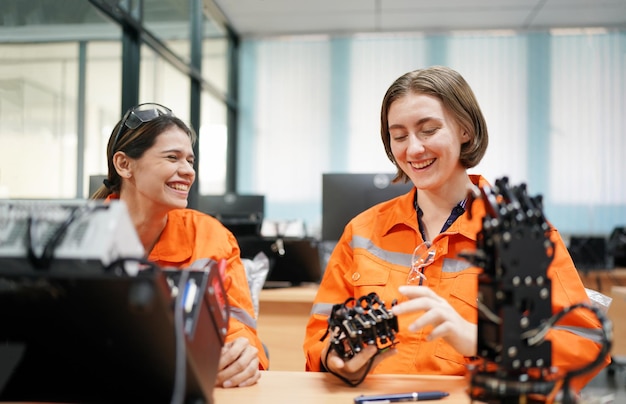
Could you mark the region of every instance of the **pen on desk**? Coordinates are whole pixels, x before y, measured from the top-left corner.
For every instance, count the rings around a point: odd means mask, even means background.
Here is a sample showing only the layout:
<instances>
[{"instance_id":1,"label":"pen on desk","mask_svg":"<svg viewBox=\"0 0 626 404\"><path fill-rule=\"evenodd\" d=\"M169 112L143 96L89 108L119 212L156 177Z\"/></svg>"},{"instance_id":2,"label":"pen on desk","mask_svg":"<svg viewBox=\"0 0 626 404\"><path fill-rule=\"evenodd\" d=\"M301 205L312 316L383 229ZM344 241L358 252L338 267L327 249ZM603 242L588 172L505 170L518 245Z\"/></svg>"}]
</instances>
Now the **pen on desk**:
<instances>
[{"instance_id":1,"label":"pen on desk","mask_svg":"<svg viewBox=\"0 0 626 404\"><path fill-rule=\"evenodd\" d=\"M354 399L354 404L378 404L400 402L420 401L441 399L448 396L450 393L439 391L424 391L422 392L415 392L394 394L376 395L363 395L359 396Z\"/></svg>"}]
</instances>

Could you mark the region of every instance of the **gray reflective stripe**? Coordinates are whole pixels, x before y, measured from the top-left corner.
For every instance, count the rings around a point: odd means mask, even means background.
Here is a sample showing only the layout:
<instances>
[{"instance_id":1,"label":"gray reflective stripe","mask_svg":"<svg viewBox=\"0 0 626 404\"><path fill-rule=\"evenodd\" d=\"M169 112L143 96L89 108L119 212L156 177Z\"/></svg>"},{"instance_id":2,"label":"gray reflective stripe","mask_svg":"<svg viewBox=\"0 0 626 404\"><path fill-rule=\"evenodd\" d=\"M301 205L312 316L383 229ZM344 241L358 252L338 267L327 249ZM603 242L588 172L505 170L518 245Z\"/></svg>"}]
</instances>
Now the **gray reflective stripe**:
<instances>
[{"instance_id":1,"label":"gray reflective stripe","mask_svg":"<svg viewBox=\"0 0 626 404\"><path fill-rule=\"evenodd\" d=\"M384 250L377 246L369 239L358 236L354 236L351 242L351 246L353 249L360 248L367 250L372 255L392 264L408 267L411 265L412 254L393 252ZM448 258L444 258L442 269L442 272L453 273L460 272L472 266L468 261L460 259Z\"/></svg>"},{"instance_id":2,"label":"gray reflective stripe","mask_svg":"<svg viewBox=\"0 0 626 404\"><path fill-rule=\"evenodd\" d=\"M229 309L229 316L237 320L247 326L253 329L256 329L256 321L248 312L241 308L230 306ZM202 258L193 262L189 267L191 269L204 269L209 264L217 261L207 258Z\"/></svg>"},{"instance_id":3,"label":"gray reflective stripe","mask_svg":"<svg viewBox=\"0 0 626 404\"><path fill-rule=\"evenodd\" d=\"M594 328L589 328L579 327L560 325L556 325L551 328L557 330L564 330L593 341L597 343L603 343L603 335L602 330Z\"/></svg>"},{"instance_id":4,"label":"gray reflective stripe","mask_svg":"<svg viewBox=\"0 0 626 404\"><path fill-rule=\"evenodd\" d=\"M460 272L469 268L473 265L467 261L463 260L456 259L450 258L444 258L443 266L442 268L442 272L451 273L455 273Z\"/></svg>"},{"instance_id":5,"label":"gray reflective stripe","mask_svg":"<svg viewBox=\"0 0 626 404\"><path fill-rule=\"evenodd\" d=\"M231 305L229 312L230 316L235 319L239 321L245 325L253 329L256 329L256 321L248 312L241 308L237 307L232 307Z\"/></svg>"},{"instance_id":6,"label":"gray reflective stripe","mask_svg":"<svg viewBox=\"0 0 626 404\"><path fill-rule=\"evenodd\" d=\"M410 267L411 264L412 254L393 252L384 250L373 244L371 240L360 236L354 236L351 242L351 246L353 249L360 248L367 250L372 255L392 264Z\"/></svg>"},{"instance_id":7,"label":"gray reflective stripe","mask_svg":"<svg viewBox=\"0 0 626 404\"><path fill-rule=\"evenodd\" d=\"M328 303L316 303L318 304L314 304L311 310L310 314L312 315L317 314L321 315L330 316L334 304Z\"/></svg>"},{"instance_id":8,"label":"gray reflective stripe","mask_svg":"<svg viewBox=\"0 0 626 404\"><path fill-rule=\"evenodd\" d=\"M188 268L188 269L201 270L205 269L209 263L214 262L216 262L215 261L209 258L200 258L192 263Z\"/></svg>"}]
</instances>

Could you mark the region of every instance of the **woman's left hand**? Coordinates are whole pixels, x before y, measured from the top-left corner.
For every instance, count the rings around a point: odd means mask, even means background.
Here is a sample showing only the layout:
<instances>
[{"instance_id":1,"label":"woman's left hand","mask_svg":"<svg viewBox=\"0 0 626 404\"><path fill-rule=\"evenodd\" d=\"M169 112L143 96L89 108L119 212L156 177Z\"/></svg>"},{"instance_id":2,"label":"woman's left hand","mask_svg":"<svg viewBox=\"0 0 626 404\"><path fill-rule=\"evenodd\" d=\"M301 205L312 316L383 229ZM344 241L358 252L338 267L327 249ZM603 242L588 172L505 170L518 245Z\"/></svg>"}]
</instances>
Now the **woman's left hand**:
<instances>
[{"instance_id":1,"label":"woman's left hand","mask_svg":"<svg viewBox=\"0 0 626 404\"><path fill-rule=\"evenodd\" d=\"M477 325L466 320L452 307L448 301L438 295L426 286L399 286L399 292L408 297L408 301L398 304L391 309L396 316L408 313L423 311L424 313L408 326L409 331L415 332L430 324L433 328L427 338L431 340L442 338L461 354L468 357L475 356L477 340Z\"/></svg>"}]
</instances>

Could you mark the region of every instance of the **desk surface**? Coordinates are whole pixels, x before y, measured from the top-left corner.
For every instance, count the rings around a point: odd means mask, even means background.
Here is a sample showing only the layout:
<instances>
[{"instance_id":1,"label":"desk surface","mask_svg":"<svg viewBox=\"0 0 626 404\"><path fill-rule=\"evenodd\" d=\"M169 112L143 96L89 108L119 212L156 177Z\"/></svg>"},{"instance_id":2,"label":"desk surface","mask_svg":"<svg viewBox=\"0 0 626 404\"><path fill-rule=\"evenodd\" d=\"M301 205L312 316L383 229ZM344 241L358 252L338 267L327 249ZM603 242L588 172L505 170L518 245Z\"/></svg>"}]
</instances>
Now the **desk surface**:
<instances>
[{"instance_id":1,"label":"desk surface","mask_svg":"<svg viewBox=\"0 0 626 404\"><path fill-rule=\"evenodd\" d=\"M296 287L277 289L265 289L261 291L259 301L259 314L257 326L259 336L269 351L270 369L278 371L305 371L305 359L302 347L304 340L306 326L310 313L313 300L318 289L317 285Z\"/></svg>"},{"instance_id":2,"label":"desk surface","mask_svg":"<svg viewBox=\"0 0 626 404\"><path fill-rule=\"evenodd\" d=\"M580 277L585 287L602 293L606 295L610 294L612 286L626 286L626 268L616 267L617 268L609 269L579 270Z\"/></svg>"},{"instance_id":3,"label":"desk surface","mask_svg":"<svg viewBox=\"0 0 626 404\"><path fill-rule=\"evenodd\" d=\"M260 302L272 302L303 303L312 304L318 289L319 285L314 284L285 288L263 289L261 291L259 297Z\"/></svg>"},{"instance_id":4,"label":"desk surface","mask_svg":"<svg viewBox=\"0 0 626 404\"><path fill-rule=\"evenodd\" d=\"M451 404L468 404L472 401L467 394L468 382L464 377L458 376L378 375L380 374L369 375L363 383L356 387L350 387L331 374L318 372L263 371L259 382L254 386L228 389L214 388L214 403L281 403L318 404L322 403L333 404L352 404L355 397L362 395L400 393L404 393L416 391L437 390L448 392L450 396L432 403Z\"/></svg>"}]
</instances>

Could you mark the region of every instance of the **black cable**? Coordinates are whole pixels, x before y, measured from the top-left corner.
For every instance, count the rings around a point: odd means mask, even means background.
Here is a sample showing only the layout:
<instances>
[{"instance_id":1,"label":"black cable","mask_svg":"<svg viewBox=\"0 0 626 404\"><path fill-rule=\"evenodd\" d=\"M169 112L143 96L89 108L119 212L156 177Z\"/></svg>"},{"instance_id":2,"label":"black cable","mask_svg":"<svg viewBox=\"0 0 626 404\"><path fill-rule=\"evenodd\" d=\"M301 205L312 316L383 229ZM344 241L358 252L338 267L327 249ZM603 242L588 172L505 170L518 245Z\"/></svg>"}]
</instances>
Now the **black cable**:
<instances>
[{"instance_id":1,"label":"black cable","mask_svg":"<svg viewBox=\"0 0 626 404\"><path fill-rule=\"evenodd\" d=\"M398 323L394 315L386 309L384 303L374 291L357 299L350 297L345 300L343 304L334 305L328 319L329 326L320 341L325 340L328 335L332 334L332 342L327 351L324 359L320 361L323 368L349 385L354 387L360 384L371 370L376 356L396 344L395 335L398 331ZM342 359L352 357L360 352L363 344L377 346L378 350L375 355L370 358L361 377L357 381L353 381L329 369L326 365L331 350L335 350ZM350 347L348 352L343 344L346 340ZM394 299L392 306L397 303Z\"/></svg>"},{"instance_id":2,"label":"black cable","mask_svg":"<svg viewBox=\"0 0 626 404\"><path fill-rule=\"evenodd\" d=\"M532 330L531 332L522 334L522 338L529 334L527 340L530 346L535 345L543 340L549 329L551 328L566 315L579 308L585 308L592 312L600 322L603 334L602 347L598 355L593 361L578 369L568 372L565 376L572 378L589 372L603 362L604 358L610 350L612 343L612 326L610 321L598 307L584 303L579 303L568 307L555 314L538 329Z\"/></svg>"},{"instance_id":3,"label":"black cable","mask_svg":"<svg viewBox=\"0 0 626 404\"><path fill-rule=\"evenodd\" d=\"M105 208L104 206L97 205L85 207L74 207L66 219L55 231L44 246L42 253L39 257L35 254L33 243L34 233L34 229L33 225L34 221L31 215L28 216L27 223L26 241L27 245L27 257L35 269L40 270L49 270L53 260L55 251L69 227L77 218L93 212L99 208Z\"/></svg>"},{"instance_id":4,"label":"black cable","mask_svg":"<svg viewBox=\"0 0 626 404\"><path fill-rule=\"evenodd\" d=\"M577 376L590 372L604 361L604 358L609 354L612 344L612 323L599 308L585 303L579 303L581 304L574 305L561 312L562 314L559 319L576 308L585 308L593 312L598 320L600 321L603 333L602 348L595 359L586 365L572 371L567 372L563 380L563 393L562 404L572 404L576 403L576 400L569 388L571 379Z\"/></svg>"},{"instance_id":5,"label":"black cable","mask_svg":"<svg viewBox=\"0 0 626 404\"><path fill-rule=\"evenodd\" d=\"M595 306L584 303L580 303L569 308L568 312L577 308L585 308L593 312L598 320L600 321L603 333L603 339L602 348L595 360L591 362L587 365L576 370L567 373L567 377L575 377L589 372L602 363L610 351L612 344L612 323L605 315L603 311Z\"/></svg>"},{"instance_id":6,"label":"black cable","mask_svg":"<svg viewBox=\"0 0 626 404\"><path fill-rule=\"evenodd\" d=\"M603 311L597 307L586 303L579 303L568 307L555 314L538 329L532 330L528 339L530 345L534 345L542 341L550 328L551 328L566 315L579 308L585 308L592 312L600 322L602 333L601 349L595 359L581 367L567 372L563 378L563 393L562 404L570 404L576 402L569 388L571 380L575 377L588 373L601 364L609 353L612 345L612 323L605 315Z\"/></svg>"},{"instance_id":7,"label":"black cable","mask_svg":"<svg viewBox=\"0 0 626 404\"><path fill-rule=\"evenodd\" d=\"M33 244L34 233L33 218L29 215L27 222L28 226L26 235L27 249L27 257L36 270L49 270L53 257L54 253L64 235L71 223L77 218L79 209L75 208L71 212L66 219L55 231L51 236L44 247L41 256L36 256Z\"/></svg>"},{"instance_id":8,"label":"black cable","mask_svg":"<svg viewBox=\"0 0 626 404\"><path fill-rule=\"evenodd\" d=\"M123 274L127 274L124 264L127 262L136 262L141 265L140 272L144 272L148 271L152 273L157 272L160 268L155 262L147 260L146 258L128 257L119 257L103 268L105 272L113 272L117 269L121 269Z\"/></svg>"},{"instance_id":9,"label":"black cable","mask_svg":"<svg viewBox=\"0 0 626 404\"><path fill-rule=\"evenodd\" d=\"M360 378L356 381L353 381L339 374L328 368L327 363L330 352L333 348L329 347L325 355L325 359L322 363L323 367L330 373L337 377L345 383L353 387L355 387L362 383L368 374L371 369L373 365L374 360L380 351L370 358L368 362L364 372Z\"/></svg>"}]
</instances>

